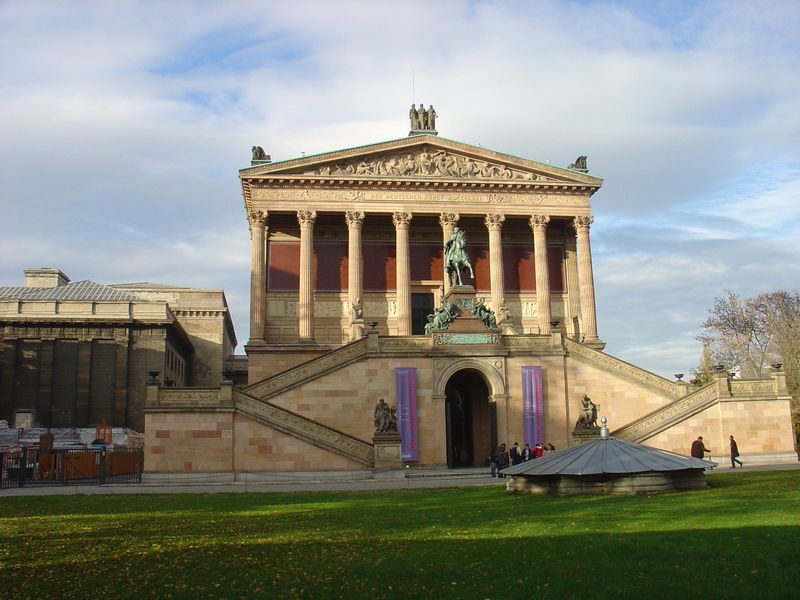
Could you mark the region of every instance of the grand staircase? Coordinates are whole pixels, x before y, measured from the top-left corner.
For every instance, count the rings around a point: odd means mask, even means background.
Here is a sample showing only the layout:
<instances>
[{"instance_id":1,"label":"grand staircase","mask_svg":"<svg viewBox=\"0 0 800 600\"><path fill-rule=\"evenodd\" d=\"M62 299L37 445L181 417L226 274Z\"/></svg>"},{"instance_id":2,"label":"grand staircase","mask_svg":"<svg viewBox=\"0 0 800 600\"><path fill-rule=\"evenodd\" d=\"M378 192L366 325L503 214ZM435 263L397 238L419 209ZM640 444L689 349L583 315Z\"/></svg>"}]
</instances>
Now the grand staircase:
<instances>
[{"instance_id":1,"label":"grand staircase","mask_svg":"<svg viewBox=\"0 0 800 600\"><path fill-rule=\"evenodd\" d=\"M331 352L239 390L234 390L233 396L236 410L261 423L323 449L339 454L370 468L374 462L374 452L372 444L271 403L267 399L275 397L291 389L355 362L365 357L367 352L367 339L362 339L346 345Z\"/></svg>"},{"instance_id":2,"label":"grand staircase","mask_svg":"<svg viewBox=\"0 0 800 600\"><path fill-rule=\"evenodd\" d=\"M279 373L273 376L243 388L242 391L249 396L262 400L266 400L307 382L311 381L363 358L367 353L367 339L362 339L343 346L316 358Z\"/></svg>"},{"instance_id":3,"label":"grand staircase","mask_svg":"<svg viewBox=\"0 0 800 600\"><path fill-rule=\"evenodd\" d=\"M641 442L704 410L718 402L718 390L716 382L712 382L690 394L674 401L610 433L616 438L632 442Z\"/></svg>"}]
</instances>

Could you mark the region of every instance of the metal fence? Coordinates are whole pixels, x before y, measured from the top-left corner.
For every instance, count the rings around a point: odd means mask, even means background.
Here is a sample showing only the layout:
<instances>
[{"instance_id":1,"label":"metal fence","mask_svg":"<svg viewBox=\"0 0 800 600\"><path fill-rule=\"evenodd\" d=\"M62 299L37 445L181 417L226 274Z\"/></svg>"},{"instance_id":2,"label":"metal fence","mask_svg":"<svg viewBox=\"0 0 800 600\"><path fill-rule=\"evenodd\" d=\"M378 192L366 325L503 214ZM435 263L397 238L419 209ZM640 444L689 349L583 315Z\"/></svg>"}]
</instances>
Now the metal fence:
<instances>
[{"instance_id":1,"label":"metal fence","mask_svg":"<svg viewBox=\"0 0 800 600\"><path fill-rule=\"evenodd\" d=\"M143 467L143 448L75 449L24 448L19 450L0 452L0 488L10 488L37 485L62 485L124 483L140 483Z\"/></svg>"}]
</instances>

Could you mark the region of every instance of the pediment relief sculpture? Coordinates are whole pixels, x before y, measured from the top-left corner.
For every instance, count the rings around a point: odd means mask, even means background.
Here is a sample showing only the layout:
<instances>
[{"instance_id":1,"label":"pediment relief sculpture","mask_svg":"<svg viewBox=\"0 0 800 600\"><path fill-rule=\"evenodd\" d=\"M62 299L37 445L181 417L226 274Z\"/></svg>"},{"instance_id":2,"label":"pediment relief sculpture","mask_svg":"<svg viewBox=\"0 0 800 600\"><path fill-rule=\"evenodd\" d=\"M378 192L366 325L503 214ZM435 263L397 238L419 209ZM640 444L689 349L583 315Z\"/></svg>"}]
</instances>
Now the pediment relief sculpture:
<instances>
[{"instance_id":1,"label":"pediment relief sculpture","mask_svg":"<svg viewBox=\"0 0 800 600\"><path fill-rule=\"evenodd\" d=\"M534 173L510 168L506 165L454 154L442 149L431 152L424 150L415 152L403 152L371 159L355 160L321 167L304 173L308 175L337 176L376 176L445 177L485 179L543 181L545 177Z\"/></svg>"}]
</instances>

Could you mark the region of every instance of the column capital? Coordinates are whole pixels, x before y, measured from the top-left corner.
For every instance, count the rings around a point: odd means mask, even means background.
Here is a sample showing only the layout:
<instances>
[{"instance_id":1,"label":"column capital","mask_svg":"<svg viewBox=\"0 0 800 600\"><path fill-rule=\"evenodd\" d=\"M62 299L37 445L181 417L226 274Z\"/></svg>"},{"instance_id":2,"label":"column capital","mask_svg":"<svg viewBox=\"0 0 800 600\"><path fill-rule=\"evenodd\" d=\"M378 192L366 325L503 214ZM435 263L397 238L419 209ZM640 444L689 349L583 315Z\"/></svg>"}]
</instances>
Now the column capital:
<instances>
[{"instance_id":1,"label":"column capital","mask_svg":"<svg viewBox=\"0 0 800 600\"><path fill-rule=\"evenodd\" d=\"M365 217L365 213L362 211L345 211L345 218L348 228L356 227L360 227Z\"/></svg>"},{"instance_id":2,"label":"column capital","mask_svg":"<svg viewBox=\"0 0 800 600\"><path fill-rule=\"evenodd\" d=\"M573 226L576 232L581 231L588 231L590 227L594 220L594 218L590 216L576 216L573 221Z\"/></svg>"},{"instance_id":3,"label":"column capital","mask_svg":"<svg viewBox=\"0 0 800 600\"><path fill-rule=\"evenodd\" d=\"M250 226L266 226L268 215L267 211L254 210L249 211L247 216Z\"/></svg>"},{"instance_id":4,"label":"column capital","mask_svg":"<svg viewBox=\"0 0 800 600\"><path fill-rule=\"evenodd\" d=\"M530 217L529 223L531 227L534 231L545 231L550 219L549 215L539 215L535 214Z\"/></svg>"},{"instance_id":5,"label":"column capital","mask_svg":"<svg viewBox=\"0 0 800 600\"><path fill-rule=\"evenodd\" d=\"M316 219L317 215L315 210L298 210L297 215L298 221L301 226L306 225L313 225Z\"/></svg>"},{"instance_id":6,"label":"column capital","mask_svg":"<svg viewBox=\"0 0 800 600\"><path fill-rule=\"evenodd\" d=\"M486 214L484 221L487 229L499 231L502 226L502 224L505 220L505 215L497 213L495 214Z\"/></svg>"},{"instance_id":7,"label":"column capital","mask_svg":"<svg viewBox=\"0 0 800 600\"><path fill-rule=\"evenodd\" d=\"M440 213L439 220L441 226L444 227L457 224L461 216L457 213Z\"/></svg>"},{"instance_id":8,"label":"column capital","mask_svg":"<svg viewBox=\"0 0 800 600\"><path fill-rule=\"evenodd\" d=\"M408 228L410 224L412 217L413 216L411 212L394 212L392 218L394 224L396 228Z\"/></svg>"}]
</instances>

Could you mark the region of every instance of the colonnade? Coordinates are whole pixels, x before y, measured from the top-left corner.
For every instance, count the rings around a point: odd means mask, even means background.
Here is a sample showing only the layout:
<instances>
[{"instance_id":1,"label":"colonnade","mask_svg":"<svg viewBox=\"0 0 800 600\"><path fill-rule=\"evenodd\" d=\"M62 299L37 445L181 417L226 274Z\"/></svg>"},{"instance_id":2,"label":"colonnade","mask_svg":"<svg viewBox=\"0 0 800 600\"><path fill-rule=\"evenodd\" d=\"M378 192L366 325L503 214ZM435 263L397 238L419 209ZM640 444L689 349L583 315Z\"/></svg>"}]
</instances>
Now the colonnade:
<instances>
[{"instance_id":1,"label":"colonnade","mask_svg":"<svg viewBox=\"0 0 800 600\"><path fill-rule=\"evenodd\" d=\"M266 247L268 215L262 211L251 211L248 215L251 233L250 345L265 343L266 287ZM312 266L314 225L317 215L315 210L297 210L300 233L299 308L299 342L314 342L314 287ZM572 222L577 238L578 282L581 316L581 330L585 341L597 341L596 312L589 230L594 218L586 216L575 216ZM409 230L413 216L411 212L393 212L392 217L396 234L396 275L397 335L410 335L412 330ZM551 308L546 234L550 216L542 214L532 214L528 220L533 234L538 324L540 334L551 334ZM365 214L359 211L348 211L344 213L348 229L348 300L351 307L363 296L362 226ZM492 306L496 313L505 300L502 252L502 226L506 216L498 213L485 215L484 220L489 236L490 280ZM441 213L439 217L444 241L448 240L460 218L459 213ZM449 287L448 277L444 277L445 294Z\"/></svg>"}]
</instances>

